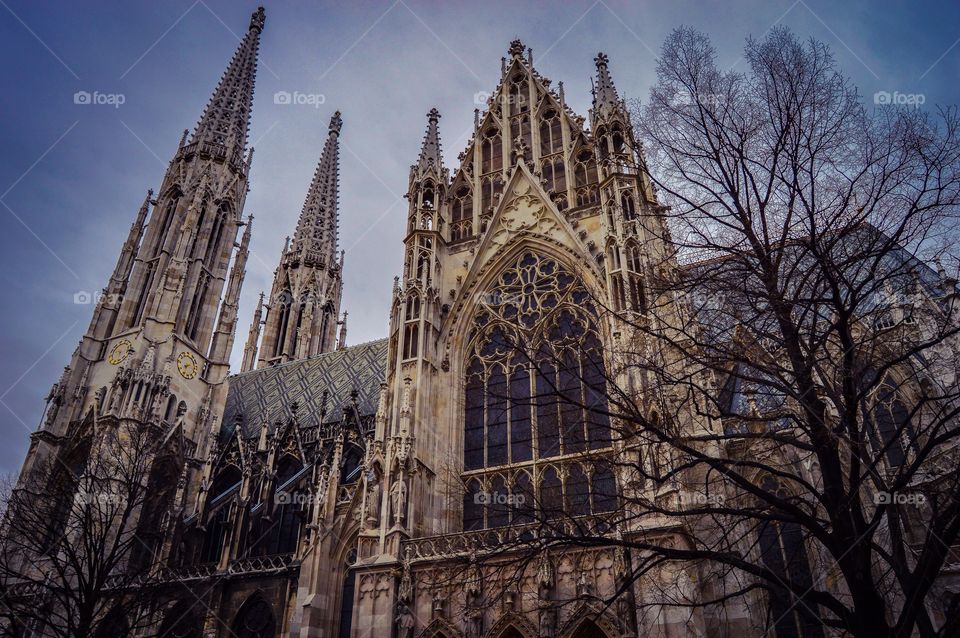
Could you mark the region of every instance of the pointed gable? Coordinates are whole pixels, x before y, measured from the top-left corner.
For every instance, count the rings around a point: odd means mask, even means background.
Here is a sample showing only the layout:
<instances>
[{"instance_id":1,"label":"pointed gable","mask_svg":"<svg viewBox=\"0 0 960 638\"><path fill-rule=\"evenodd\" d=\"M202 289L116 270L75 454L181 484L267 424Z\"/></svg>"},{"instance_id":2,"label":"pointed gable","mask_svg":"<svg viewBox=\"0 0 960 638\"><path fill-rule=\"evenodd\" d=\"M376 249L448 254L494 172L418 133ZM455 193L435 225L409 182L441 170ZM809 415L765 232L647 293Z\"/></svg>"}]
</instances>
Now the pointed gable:
<instances>
[{"instance_id":1,"label":"pointed gable","mask_svg":"<svg viewBox=\"0 0 960 638\"><path fill-rule=\"evenodd\" d=\"M475 134L459 157L461 164L455 173L451 189L453 206L450 216L452 242L483 235L505 186L505 181L521 156L532 172L543 179L544 190L560 211L596 205L600 199L596 194L597 170L589 133L584 128L585 119L565 107L562 83L553 91L550 80L536 71L528 51L519 40L510 45L510 58L504 62L500 81L487 101L487 110L477 113Z\"/></svg>"}]
</instances>

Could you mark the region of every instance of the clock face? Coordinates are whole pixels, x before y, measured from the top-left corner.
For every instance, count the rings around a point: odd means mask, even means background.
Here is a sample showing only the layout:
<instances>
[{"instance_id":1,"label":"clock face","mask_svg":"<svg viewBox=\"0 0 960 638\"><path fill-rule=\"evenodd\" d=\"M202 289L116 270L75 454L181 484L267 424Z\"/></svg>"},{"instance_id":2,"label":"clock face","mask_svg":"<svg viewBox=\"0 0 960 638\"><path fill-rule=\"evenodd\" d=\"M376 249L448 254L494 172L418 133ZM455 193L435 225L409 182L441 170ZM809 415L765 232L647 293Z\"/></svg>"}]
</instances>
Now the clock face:
<instances>
[{"instance_id":1,"label":"clock face","mask_svg":"<svg viewBox=\"0 0 960 638\"><path fill-rule=\"evenodd\" d=\"M188 352L181 352L177 358L177 368L183 378L188 379L193 379L196 375L198 371L198 364L192 353Z\"/></svg>"},{"instance_id":2,"label":"clock face","mask_svg":"<svg viewBox=\"0 0 960 638\"><path fill-rule=\"evenodd\" d=\"M113 365L117 365L126 359L133 350L131 342L126 339L122 339L112 348L108 356L108 362Z\"/></svg>"}]
</instances>

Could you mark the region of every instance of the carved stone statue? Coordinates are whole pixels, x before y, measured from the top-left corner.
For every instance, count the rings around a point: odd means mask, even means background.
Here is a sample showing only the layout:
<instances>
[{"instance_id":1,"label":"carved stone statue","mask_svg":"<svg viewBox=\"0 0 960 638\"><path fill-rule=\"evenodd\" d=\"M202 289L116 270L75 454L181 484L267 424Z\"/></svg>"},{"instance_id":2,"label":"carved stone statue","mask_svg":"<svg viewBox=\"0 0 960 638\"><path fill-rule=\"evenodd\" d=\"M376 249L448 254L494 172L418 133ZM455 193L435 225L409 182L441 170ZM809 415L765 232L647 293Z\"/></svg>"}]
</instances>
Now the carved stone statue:
<instances>
[{"instance_id":1,"label":"carved stone statue","mask_svg":"<svg viewBox=\"0 0 960 638\"><path fill-rule=\"evenodd\" d=\"M554 638L555 634L556 616L554 608L547 607L540 610L539 619L539 638Z\"/></svg>"},{"instance_id":2,"label":"carved stone statue","mask_svg":"<svg viewBox=\"0 0 960 638\"><path fill-rule=\"evenodd\" d=\"M410 638L413 634L413 630L415 623L415 619L408 606L404 604L400 604L398 607L396 622L398 630L397 634L398 638Z\"/></svg>"},{"instance_id":3,"label":"carved stone statue","mask_svg":"<svg viewBox=\"0 0 960 638\"><path fill-rule=\"evenodd\" d=\"M376 527L379 524L382 493L382 488L375 471L370 470L367 479L367 497L365 523L368 528Z\"/></svg>"},{"instance_id":4,"label":"carved stone statue","mask_svg":"<svg viewBox=\"0 0 960 638\"><path fill-rule=\"evenodd\" d=\"M464 638L480 638L481 634L482 614L483 613L475 609L468 612L465 623L464 634Z\"/></svg>"},{"instance_id":5,"label":"carved stone statue","mask_svg":"<svg viewBox=\"0 0 960 638\"><path fill-rule=\"evenodd\" d=\"M402 527L405 515L407 496L407 488L404 480L401 475L392 486L390 495L391 497L394 520L395 525Z\"/></svg>"}]
</instances>

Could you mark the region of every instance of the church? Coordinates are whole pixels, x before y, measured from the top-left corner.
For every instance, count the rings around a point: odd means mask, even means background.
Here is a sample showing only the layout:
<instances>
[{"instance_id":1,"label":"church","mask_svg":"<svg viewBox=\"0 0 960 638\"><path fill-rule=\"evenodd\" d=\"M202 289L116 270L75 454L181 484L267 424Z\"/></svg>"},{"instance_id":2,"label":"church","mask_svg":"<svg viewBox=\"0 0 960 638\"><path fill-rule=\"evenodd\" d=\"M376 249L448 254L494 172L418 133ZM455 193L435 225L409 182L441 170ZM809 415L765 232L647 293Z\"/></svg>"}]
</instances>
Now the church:
<instances>
[{"instance_id":1,"label":"church","mask_svg":"<svg viewBox=\"0 0 960 638\"><path fill-rule=\"evenodd\" d=\"M248 184L253 149L247 145L264 12L258 10L191 135L185 134L159 185L144 198L87 330L49 398L41 428L34 434L22 474L55 458L82 472L97 433L123 423L150 429L160 441L150 463L148 504L139 512L137 564L149 596L153 628L141 634L123 627L103 636L369 638L616 638L646 636L763 634L745 610L728 609L721 633L701 614L664 607L657 613L638 613L637 599L652 599L643 581L627 584L624 552L613 547L574 548L532 561L503 589L482 557L491 544L505 544L526 519L523 507L497 508L490 503L559 500L590 516L614 510L625 487L616 466L580 460L605 458L617 445L610 423L538 398L547 382L602 400L604 353L621 333L597 307L640 316L647 312L648 279L674 263L663 209L652 187L626 105L617 93L607 55L597 54L592 107L586 117L567 108L563 88L536 72L531 52L519 41L510 42L499 82L476 117L473 136L452 166L443 157L438 110L427 112L422 146L411 150L406 233L393 249L404 252L403 271L394 281L388 333L380 340L348 346L342 301L344 260L338 244L340 136L349 134L349 114L334 113L297 223L245 333L241 370L228 368L241 318L236 316L254 224L243 209ZM504 346L513 340L570 361L583 374L545 377L540 368ZM693 571L666 565L659 579L694 598L704 585ZM668 325L683 318L661 303L649 321ZM680 534L668 519L661 529L617 530L616 534Z\"/></svg>"}]
</instances>

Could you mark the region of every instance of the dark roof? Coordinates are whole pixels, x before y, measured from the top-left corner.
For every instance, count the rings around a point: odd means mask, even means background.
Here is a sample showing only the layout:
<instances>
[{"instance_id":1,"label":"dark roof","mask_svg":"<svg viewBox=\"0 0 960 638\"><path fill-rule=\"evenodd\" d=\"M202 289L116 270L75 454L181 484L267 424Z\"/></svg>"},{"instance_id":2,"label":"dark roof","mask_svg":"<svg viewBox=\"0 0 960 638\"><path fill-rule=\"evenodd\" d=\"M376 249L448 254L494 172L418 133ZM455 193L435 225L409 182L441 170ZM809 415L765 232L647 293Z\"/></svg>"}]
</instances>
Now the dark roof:
<instances>
[{"instance_id":1,"label":"dark roof","mask_svg":"<svg viewBox=\"0 0 960 638\"><path fill-rule=\"evenodd\" d=\"M381 339L302 359L231 376L228 380L229 390L222 421L222 430L232 429L238 416L242 417L244 436L256 435L264 423L271 425L277 421L286 421L292 414L290 405L298 403L297 416L299 423L307 426L319 424L322 420L327 423L340 420L342 416L341 408L351 401L351 393L356 390L358 411L362 417L376 413L380 385L385 376L388 340Z\"/></svg>"}]
</instances>

